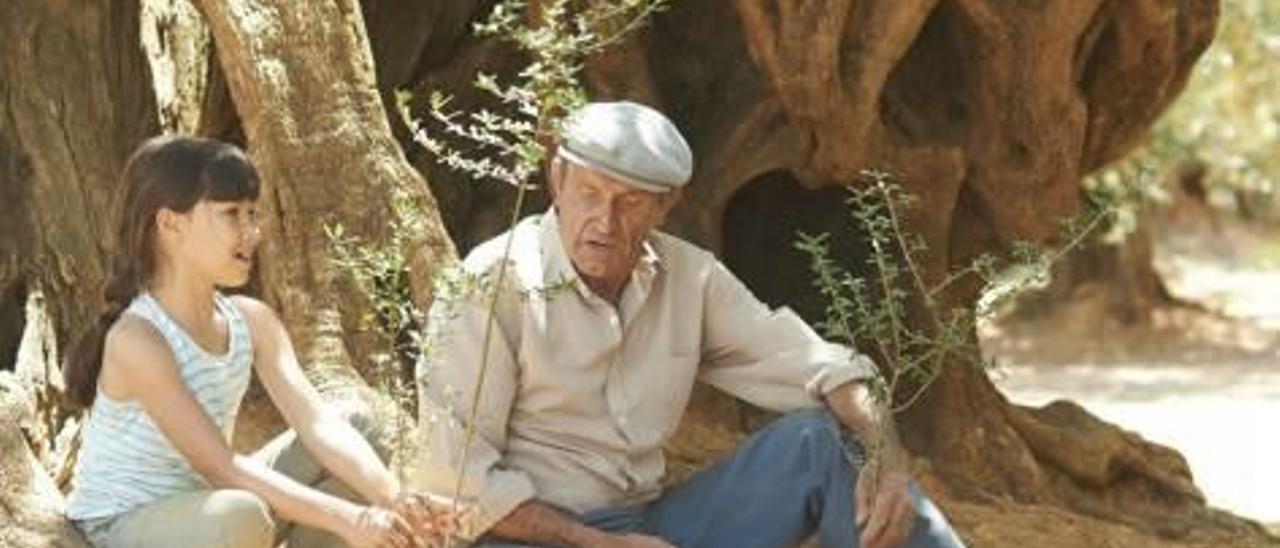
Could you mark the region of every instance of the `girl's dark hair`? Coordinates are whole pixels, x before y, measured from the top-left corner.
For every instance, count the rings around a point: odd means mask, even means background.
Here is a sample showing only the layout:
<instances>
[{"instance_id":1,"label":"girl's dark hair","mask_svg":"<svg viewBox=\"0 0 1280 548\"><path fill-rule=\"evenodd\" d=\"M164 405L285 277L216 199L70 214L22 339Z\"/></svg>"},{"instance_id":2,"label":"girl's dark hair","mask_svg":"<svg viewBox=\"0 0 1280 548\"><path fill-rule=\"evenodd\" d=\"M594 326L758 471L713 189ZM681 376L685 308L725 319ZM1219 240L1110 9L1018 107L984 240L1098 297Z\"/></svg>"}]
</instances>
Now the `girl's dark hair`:
<instances>
[{"instance_id":1,"label":"girl's dark hair","mask_svg":"<svg viewBox=\"0 0 1280 548\"><path fill-rule=\"evenodd\" d=\"M105 302L96 322L72 347L64 372L68 404L75 410L91 407L97 392L97 382L101 370L105 337L109 329L150 280L155 268L154 232L157 213L163 209L187 213L202 199L221 201L256 200L259 193L259 176L244 153L233 145L209 139L177 135L166 135L149 139L132 154L121 175L121 192L114 245L111 254L108 279L104 291Z\"/></svg>"}]
</instances>

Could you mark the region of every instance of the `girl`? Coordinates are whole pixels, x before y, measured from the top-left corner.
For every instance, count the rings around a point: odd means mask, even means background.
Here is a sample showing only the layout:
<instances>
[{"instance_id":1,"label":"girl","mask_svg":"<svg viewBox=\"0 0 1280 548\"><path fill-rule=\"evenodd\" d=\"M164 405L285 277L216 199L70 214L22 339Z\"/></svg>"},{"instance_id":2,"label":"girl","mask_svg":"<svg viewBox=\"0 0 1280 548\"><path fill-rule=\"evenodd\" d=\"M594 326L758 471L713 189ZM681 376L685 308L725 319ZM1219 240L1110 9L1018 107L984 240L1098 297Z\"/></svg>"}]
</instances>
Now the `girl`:
<instances>
[{"instance_id":1,"label":"girl","mask_svg":"<svg viewBox=\"0 0 1280 548\"><path fill-rule=\"evenodd\" d=\"M360 432L329 409L303 375L283 325L268 306L248 297L222 295L217 288L242 286L249 279L254 252L262 237L254 203L260 190L257 173L244 154L234 146L207 139L166 135L146 142L132 155L123 173L125 193L112 272L105 291L107 305L96 326L77 346L65 371L69 397L75 406L90 409L66 514L95 546L207 546L252 547L277 545L290 528L276 528L275 517L301 525L290 536L290 546L343 541L352 546L403 547L416 542L410 526L393 508L419 518L424 509L418 497L400 497L398 484ZM249 380L251 366L292 430L253 456L237 455L228 447L235 416ZM350 487L345 496L372 504L355 503L334 494Z\"/></svg>"}]
</instances>

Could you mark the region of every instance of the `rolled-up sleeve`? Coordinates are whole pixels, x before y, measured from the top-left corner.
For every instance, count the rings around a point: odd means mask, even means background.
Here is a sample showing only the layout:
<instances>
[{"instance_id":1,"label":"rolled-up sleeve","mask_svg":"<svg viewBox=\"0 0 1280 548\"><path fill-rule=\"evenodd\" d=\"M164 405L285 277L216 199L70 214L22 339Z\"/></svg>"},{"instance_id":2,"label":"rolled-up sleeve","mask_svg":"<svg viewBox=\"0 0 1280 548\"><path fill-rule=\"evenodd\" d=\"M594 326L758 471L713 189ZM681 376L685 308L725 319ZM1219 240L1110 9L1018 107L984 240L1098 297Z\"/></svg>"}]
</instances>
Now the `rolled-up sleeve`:
<instances>
[{"instance_id":1,"label":"rolled-up sleeve","mask_svg":"<svg viewBox=\"0 0 1280 548\"><path fill-rule=\"evenodd\" d=\"M419 399L419 426L423 432L425 453L413 475L417 487L443 496L452 496L457 488L460 473L463 479L461 497L465 503L474 504L476 513L467 536L479 536L492 527L523 502L536 497L535 486L527 474L504 466L502 454L506 447L508 419L518 386L518 372L510 344L498 321L494 323L487 356L483 356L487 311L482 298L473 297L442 299L432 306L428 331L428 351L416 368ZM468 441L465 426L469 420L475 387L481 382L480 370L482 359L488 362L483 378L483 389L477 404L474 434Z\"/></svg>"},{"instance_id":2,"label":"rolled-up sleeve","mask_svg":"<svg viewBox=\"0 0 1280 548\"><path fill-rule=\"evenodd\" d=\"M827 342L789 308L771 309L760 301L730 271L717 261L707 276L703 318L702 364L699 379L728 393L758 406L777 411L785 411L821 405L823 395L844 384L871 376L874 366L868 358L845 346Z\"/></svg>"}]
</instances>

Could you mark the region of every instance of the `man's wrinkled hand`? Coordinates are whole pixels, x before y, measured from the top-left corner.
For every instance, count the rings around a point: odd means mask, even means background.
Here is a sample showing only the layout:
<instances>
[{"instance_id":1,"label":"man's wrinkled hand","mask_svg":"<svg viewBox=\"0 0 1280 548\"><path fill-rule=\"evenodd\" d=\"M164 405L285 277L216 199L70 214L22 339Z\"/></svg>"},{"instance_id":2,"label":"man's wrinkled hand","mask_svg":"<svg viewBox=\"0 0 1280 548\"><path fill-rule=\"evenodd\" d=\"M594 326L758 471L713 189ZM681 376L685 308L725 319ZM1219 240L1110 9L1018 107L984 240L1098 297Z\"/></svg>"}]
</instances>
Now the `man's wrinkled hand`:
<instances>
[{"instance_id":1,"label":"man's wrinkled hand","mask_svg":"<svg viewBox=\"0 0 1280 548\"><path fill-rule=\"evenodd\" d=\"M406 493L398 497L392 509L406 520L411 527L419 545L428 548L445 548L451 545L451 540L460 536L466 536L474 516L474 507L454 503L451 499L424 493Z\"/></svg>"},{"instance_id":2,"label":"man's wrinkled hand","mask_svg":"<svg viewBox=\"0 0 1280 548\"><path fill-rule=\"evenodd\" d=\"M861 546L868 548L893 548L905 544L916 519L916 511L909 492L911 477L907 471L897 468L885 467L874 474L868 474L870 463L859 476L873 481L858 481L855 489L856 501L856 519L861 535Z\"/></svg>"}]
</instances>

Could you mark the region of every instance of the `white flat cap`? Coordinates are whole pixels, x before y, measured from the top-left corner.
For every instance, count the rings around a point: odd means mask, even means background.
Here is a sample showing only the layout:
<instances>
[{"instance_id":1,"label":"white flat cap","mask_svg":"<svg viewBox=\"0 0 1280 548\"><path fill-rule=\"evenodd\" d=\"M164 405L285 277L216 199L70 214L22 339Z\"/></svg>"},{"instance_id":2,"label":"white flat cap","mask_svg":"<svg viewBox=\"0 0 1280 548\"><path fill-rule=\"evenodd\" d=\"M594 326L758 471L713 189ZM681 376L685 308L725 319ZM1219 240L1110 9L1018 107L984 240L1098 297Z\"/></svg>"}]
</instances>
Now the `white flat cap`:
<instances>
[{"instance_id":1,"label":"white flat cap","mask_svg":"<svg viewBox=\"0 0 1280 548\"><path fill-rule=\"evenodd\" d=\"M602 173L647 191L664 193L687 184L692 174L692 152L677 128L667 117L652 108L635 103L623 101L590 103L572 114L566 122L558 153L562 157L579 165Z\"/></svg>"}]
</instances>

